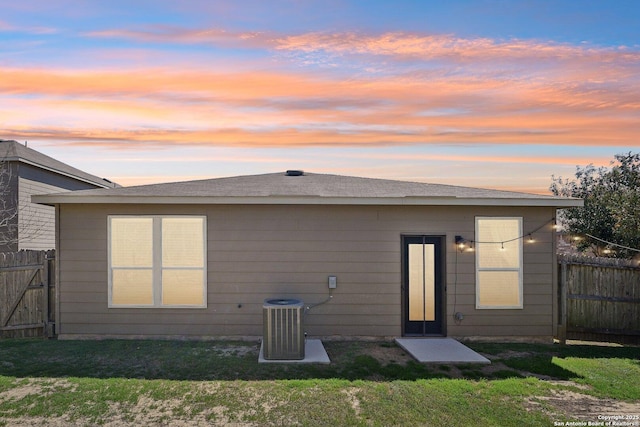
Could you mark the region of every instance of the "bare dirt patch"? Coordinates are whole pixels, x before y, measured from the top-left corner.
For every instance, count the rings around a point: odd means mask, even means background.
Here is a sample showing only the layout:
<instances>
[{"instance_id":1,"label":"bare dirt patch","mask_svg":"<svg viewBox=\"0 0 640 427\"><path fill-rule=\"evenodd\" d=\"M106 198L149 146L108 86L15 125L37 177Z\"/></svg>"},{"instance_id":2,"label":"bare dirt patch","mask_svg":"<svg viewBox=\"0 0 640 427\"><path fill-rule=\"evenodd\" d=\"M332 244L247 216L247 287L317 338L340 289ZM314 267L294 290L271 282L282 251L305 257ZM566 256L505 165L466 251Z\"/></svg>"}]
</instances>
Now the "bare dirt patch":
<instances>
[{"instance_id":1,"label":"bare dirt patch","mask_svg":"<svg viewBox=\"0 0 640 427\"><path fill-rule=\"evenodd\" d=\"M27 396L33 394L35 395L40 393L41 389L39 385L33 383L35 382L30 380L24 384L14 388L5 391L0 393L0 402L12 400L18 400L22 399Z\"/></svg>"},{"instance_id":2,"label":"bare dirt patch","mask_svg":"<svg viewBox=\"0 0 640 427\"><path fill-rule=\"evenodd\" d=\"M30 395L35 395L43 397L47 396L59 390L72 391L76 390L76 385L64 379L53 379L49 380L31 379L26 380L22 380L18 386L0 393L0 402L14 400L20 400Z\"/></svg>"},{"instance_id":3,"label":"bare dirt patch","mask_svg":"<svg viewBox=\"0 0 640 427\"><path fill-rule=\"evenodd\" d=\"M564 420L599 421L603 419L598 416L633 415L640 415L640 402L628 402L592 396L569 390L553 390L551 396L529 398L526 402L528 409L532 409L540 410L559 420Z\"/></svg>"},{"instance_id":4,"label":"bare dirt patch","mask_svg":"<svg viewBox=\"0 0 640 427\"><path fill-rule=\"evenodd\" d=\"M382 366L391 363L395 363L403 366L407 364L407 362L414 360L410 355L401 348L395 345L379 344L372 344L366 347L366 354L377 360Z\"/></svg>"},{"instance_id":5,"label":"bare dirt patch","mask_svg":"<svg viewBox=\"0 0 640 427\"><path fill-rule=\"evenodd\" d=\"M142 417L133 421L128 421L117 418L106 421L101 425L105 427L117 427L146 426L161 426L190 427L216 425L228 427L252 427L257 426L257 424L242 422L243 423L229 422L222 419L213 423L203 419L193 419L187 420L175 418L168 420L153 420L152 418ZM22 417L11 420L11 427L40 427L44 426L51 427L79 427L90 426L95 424L85 420L78 420L72 421L65 417Z\"/></svg>"},{"instance_id":6,"label":"bare dirt patch","mask_svg":"<svg viewBox=\"0 0 640 427\"><path fill-rule=\"evenodd\" d=\"M88 423L72 422L66 417L21 417L19 418L11 419L11 427L40 427L44 426L53 427L63 427L84 426Z\"/></svg>"},{"instance_id":7,"label":"bare dirt patch","mask_svg":"<svg viewBox=\"0 0 640 427\"><path fill-rule=\"evenodd\" d=\"M359 398L357 397L357 393L361 390L358 388L349 388L351 389L344 390L343 393L347 396L348 402L349 402L357 417L359 417L361 413L360 402Z\"/></svg>"}]
</instances>

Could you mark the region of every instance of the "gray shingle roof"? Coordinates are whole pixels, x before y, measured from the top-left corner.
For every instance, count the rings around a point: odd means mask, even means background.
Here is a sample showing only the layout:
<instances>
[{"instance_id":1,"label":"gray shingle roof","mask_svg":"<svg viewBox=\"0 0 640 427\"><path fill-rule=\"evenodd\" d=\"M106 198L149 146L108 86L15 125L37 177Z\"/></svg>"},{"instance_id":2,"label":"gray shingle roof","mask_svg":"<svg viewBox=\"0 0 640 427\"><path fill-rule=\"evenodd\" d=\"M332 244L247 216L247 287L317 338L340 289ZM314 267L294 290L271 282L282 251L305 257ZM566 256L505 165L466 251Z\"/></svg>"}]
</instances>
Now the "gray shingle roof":
<instances>
[{"instance_id":1,"label":"gray shingle roof","mask_svg":"<svg viewBox=\"0 0 640 427\"><path fill-rule=\"evenodd\" d=\"M45 203L221 203L274 204L286 203L299 204L364 204L471 205L492 204L496 202L503 205L574 206L580 204L579 200L523 193L445 185L323 174L307 173L301 176L288 176L283 172L268 174L243 176L109 189L86 190L56 195L36 196L37 202Z\"/></svg>"},{"instance_id":2,"label":"gray shingle roof","mask_svg":"<svg viewBox=\"0 0 640 427\"><path fill-rule=\"evenodd\" d=\"M0 140L0 161L18 161L34 165L44 169L48 170L105 188L111 188L118 187L118 185L107 180L87 173L25 146L13 140Z\"/></svg>"}]
</instances>

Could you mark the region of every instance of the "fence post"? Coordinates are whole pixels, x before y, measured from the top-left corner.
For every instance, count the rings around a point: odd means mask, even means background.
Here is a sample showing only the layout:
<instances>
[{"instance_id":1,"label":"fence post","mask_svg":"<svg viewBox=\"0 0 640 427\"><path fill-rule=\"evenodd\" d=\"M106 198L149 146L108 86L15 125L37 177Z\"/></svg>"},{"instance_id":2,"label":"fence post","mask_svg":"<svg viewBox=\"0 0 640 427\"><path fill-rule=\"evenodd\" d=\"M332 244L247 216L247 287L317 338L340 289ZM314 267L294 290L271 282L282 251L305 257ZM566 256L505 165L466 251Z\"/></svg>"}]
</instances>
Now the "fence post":
<instances>
[{"instance_id":1,"label":"fence post","mask_svg":"<svg viewBox=\"0 0 640 427\"><path fill-rule=\"evenodd\" d=\"M49 306L49 294L50 290L49 288L50 284L49 277L49 265L48 252L43 252L42 264L43 266L42 274L43 292L44 292L43 297L44 336L48 337L50 313Z\"/></svg>"},{"instance_id":2,"label":"fence post","mask_svg":"<svg viewBox=\"0 0 640 427\"><path fill-rule=\"evenodd\" d=\"M566 344L567 334L567 279L567 266L566 262L562 262L560 266L559 295L559 300L560 316L558 330L558 339L561 344Z\"/></svg>"}]
</instances>

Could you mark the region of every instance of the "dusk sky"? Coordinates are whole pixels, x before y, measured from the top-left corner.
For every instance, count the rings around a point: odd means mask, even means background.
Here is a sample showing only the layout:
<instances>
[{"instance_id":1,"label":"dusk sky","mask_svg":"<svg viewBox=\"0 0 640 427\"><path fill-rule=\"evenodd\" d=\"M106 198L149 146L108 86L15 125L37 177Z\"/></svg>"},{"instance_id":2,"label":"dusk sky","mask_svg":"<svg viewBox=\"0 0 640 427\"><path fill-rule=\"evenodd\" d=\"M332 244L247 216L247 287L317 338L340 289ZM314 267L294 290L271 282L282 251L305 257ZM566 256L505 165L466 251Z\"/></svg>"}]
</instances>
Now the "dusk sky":
<instances>
[{"instance_id":1,"label":"dusk sky","mask_svg":"<svg viewBox=\"0 0 640 427\"><path fill-rule=\"evenodd\" d=\"M294 170L547 193L552 175L573 176L576 165L607 165L616 153L640 151L640 0L517 1L481 0L455 1L238 0L164 1L30 1L0 0L0 139L13 139L87 172L128 185Z\"/></svg>"}]
</instances>

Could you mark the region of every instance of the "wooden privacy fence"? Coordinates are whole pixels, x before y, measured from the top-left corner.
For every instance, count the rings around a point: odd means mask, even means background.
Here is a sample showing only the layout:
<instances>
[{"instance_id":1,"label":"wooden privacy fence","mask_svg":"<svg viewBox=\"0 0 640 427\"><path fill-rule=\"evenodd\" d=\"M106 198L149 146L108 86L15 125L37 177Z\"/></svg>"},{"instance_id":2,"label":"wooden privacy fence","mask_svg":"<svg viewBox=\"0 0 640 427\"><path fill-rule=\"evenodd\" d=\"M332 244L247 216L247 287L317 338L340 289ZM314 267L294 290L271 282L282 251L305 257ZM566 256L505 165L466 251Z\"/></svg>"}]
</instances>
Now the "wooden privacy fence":
<instances>
[{"instance_id":1,"label":"wooden privacy fence","mask_svg":"<svg viewBox=\"0 0 640 427\"><path fill-rule=\"evenodd\" d=\"M54 332L55 316L55 251L23 251L11 253L0 253L0 337L17 337L52 336Z\"/></svg>"},{"instance_id":2,"label":"wooden privacy fence","mask_svg":"<svg viewBox=\"0 0 640 427\"><path fill-rule=\"evenodd\" d=\"M618 259L598 258L570 255L559 255L559 317L560 321L559 336L560 340L571 339L611 341L627 343L640 343L640 269L637 262Z\"/></svg>"}]
</instances>

